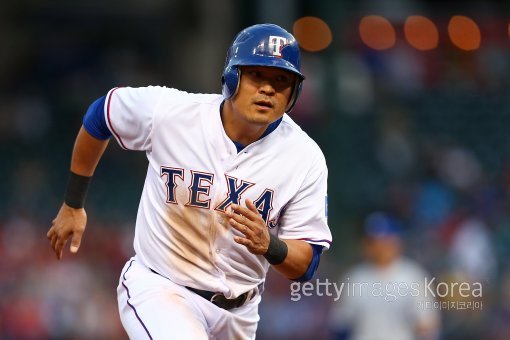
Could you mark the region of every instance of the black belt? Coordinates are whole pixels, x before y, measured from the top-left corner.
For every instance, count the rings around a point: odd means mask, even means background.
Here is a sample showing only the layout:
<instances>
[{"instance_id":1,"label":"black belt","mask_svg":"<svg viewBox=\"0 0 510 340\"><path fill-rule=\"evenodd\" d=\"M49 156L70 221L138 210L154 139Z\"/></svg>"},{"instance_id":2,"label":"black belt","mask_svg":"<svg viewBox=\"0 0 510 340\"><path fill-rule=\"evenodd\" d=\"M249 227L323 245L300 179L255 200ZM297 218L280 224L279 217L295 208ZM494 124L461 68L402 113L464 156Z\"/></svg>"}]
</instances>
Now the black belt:
<instances>
[{"instance_id":1,"label":"black belt","mask_svg":"<svg viewBox=\"0 0 510 340\"><path fill-rule=\"evenodd\" d=\"M249 296L249 300L253 299L257 294L257 292L248 291L242 294L236 298L231 299L227 299L222 293L215 293L210 291L202 290L186 286L186 288L219 307L228 310L240 307L247 301ZM260 293L263 286L262 282L258 287L258 293ZM161 276L163 276L154 270L149 268L152 272ZM251 296L248 295L252 292Z\"/></svg>"},{"instance_id":2,"label":"black belt","mask_svg":"<svg viewBox=\"0 0 510 340\"><path fill-rule=\"evenodd\" d=\"M231 299L227 299L223 294L198 289L186 286L186 288L207 300L211 302L217 306L226 310L229 310L235 308L241 307L247 300L250 292L246 292L240 295L236 298ZM254 294L249 298L251 299L256 294Z\"/></svg>"}]
</instances>

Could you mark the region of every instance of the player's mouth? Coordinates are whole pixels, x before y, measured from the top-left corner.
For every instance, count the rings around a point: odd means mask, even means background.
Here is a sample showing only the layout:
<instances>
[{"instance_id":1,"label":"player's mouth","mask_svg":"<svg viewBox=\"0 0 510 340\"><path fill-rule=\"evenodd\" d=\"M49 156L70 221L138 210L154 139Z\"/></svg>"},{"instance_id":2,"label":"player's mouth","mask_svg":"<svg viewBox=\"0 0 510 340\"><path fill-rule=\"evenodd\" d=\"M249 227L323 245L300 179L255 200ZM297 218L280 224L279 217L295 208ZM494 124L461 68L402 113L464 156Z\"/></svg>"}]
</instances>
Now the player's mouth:
<instances>
[{"instance_id":1,"label":"player's mouth","mask_svg":"<svg viewBox=\"0 0 510 340\"><path fill-rule=\"evenodd\" d=\"M274 104L269 100L258 100L254 101L254 103L257 107L260 110L264 111L272 109L274 106Z\"/></svg>"}]
</instances>

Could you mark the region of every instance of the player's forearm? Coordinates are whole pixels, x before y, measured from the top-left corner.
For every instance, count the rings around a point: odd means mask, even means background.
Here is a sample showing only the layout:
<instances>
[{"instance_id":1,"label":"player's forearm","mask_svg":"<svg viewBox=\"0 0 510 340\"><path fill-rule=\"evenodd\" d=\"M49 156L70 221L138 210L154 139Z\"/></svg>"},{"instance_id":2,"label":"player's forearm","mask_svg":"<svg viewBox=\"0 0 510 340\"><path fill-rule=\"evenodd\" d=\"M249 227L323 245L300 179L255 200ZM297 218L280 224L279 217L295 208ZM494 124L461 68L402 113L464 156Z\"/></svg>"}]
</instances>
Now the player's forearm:
<instances>
[{"instance_id":1,"label":"player's forearm","mask_svg":"<svg viewBox=\"0 0 510 340\"><path fill-rule=\"evenodd\" d=\"M273 265L273 268L286 277L290 279L296 279L302 276L306 272L311 261L313 256L313 252L312 248L309 243L303 241L297 240L281 240L285 242L288 248L288 253L283 263L277 265Z\"/></svg>"},{"instance_id":2,"label":"player's forearm","mask_svg":"<svg viewBox=\"0 0 510 340\"><path fill-rule=\"evenodd\" d=\"M76 174L89 177L93 175L98 163L106 148L109 140L100 140L90 135L82 126L76 139L73 151L71 165L71 171Z\"/></svg>"}]
</instances>

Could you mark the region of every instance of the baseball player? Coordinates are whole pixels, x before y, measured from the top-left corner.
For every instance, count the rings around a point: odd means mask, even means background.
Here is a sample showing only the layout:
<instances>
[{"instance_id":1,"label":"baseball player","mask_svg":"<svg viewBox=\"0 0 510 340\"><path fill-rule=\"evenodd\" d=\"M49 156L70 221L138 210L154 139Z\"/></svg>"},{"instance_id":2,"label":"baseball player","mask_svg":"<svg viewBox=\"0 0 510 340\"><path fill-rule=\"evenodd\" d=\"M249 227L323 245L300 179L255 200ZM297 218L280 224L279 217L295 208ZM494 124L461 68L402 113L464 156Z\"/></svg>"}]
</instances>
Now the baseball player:
<instances>
[{"instance_id":1,"label":"baseball player","mask_svg":"<svg viewBox=\"0 0 510 340\"><path fill-rule=\"evenodd\" d=\"M318 267L321 253L331 245L331 234L327 224L327 166L321 150L285 112L290 112L298 99L304 77L300 71L300 52L295 38L281 27L269 23L249 27L239 33L228 50L222 81L222 94L194 94L167 87L115 88L89 106L75 143L70 169L71 173L63 204L47 234L57 258L61 259L65 243L71 238L70 253L77 253L86 224L84 201L91 178L112 134L123 149L146 151L148 168L137 216L134 243L135 254L122 270L117 291L121 321L131 339L254 339L259 318L258 311L267 271L270 266L289 279L302 281L311 279Z\"/></svg>"},{"instance_id":2,"label":"baseball player","mask_svg":"<svg viewBox=\"0 0 510 340\"><path fill-rule=\"evenodd\" d=\"M434 308L435 296L427 292L426 279L429 275L418 263L403 255L403 239L402 230L397 220L389 214L381 212L374 212L366 217L363 227L363 252L365 260L357 264L344 276L340 277L338 281L346 285L339 300L332 305L329 321L333 339L350 339L354 340L375 339L410 340L414 339L431 340L439 339L440 329L439 309Z\"/></svg>"}]
</instances>

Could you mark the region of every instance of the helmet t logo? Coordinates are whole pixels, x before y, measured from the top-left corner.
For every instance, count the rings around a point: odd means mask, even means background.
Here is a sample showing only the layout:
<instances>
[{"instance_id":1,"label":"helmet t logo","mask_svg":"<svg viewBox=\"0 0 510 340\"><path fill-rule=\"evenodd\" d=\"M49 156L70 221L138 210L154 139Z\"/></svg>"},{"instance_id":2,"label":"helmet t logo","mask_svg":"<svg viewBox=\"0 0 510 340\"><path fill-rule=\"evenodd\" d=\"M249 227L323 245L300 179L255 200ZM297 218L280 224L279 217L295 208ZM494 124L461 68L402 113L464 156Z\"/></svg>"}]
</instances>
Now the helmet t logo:
<instances>
[{"instance_id":1,"label":"helmet t logo","mask_svg":"<svg viewBox=\"0 0 510 340\"><path fill-rule=\"evenodd\" d=\"M287 39L283 37L279 36L271 36L273 35L269 36L269 50L271 54L278 57L282 57L282 56L281 52L284 46L287 45Z\"/></svg>"}]
</instances>

